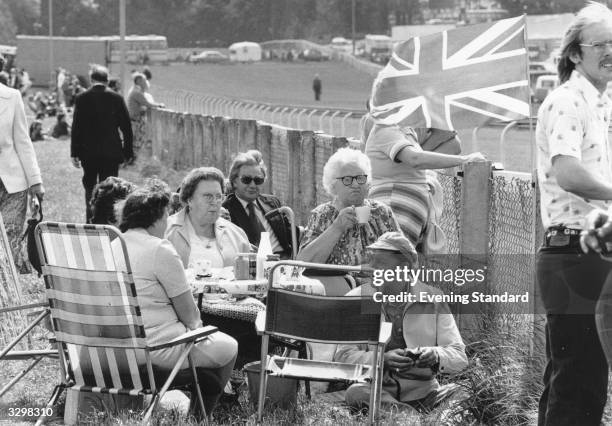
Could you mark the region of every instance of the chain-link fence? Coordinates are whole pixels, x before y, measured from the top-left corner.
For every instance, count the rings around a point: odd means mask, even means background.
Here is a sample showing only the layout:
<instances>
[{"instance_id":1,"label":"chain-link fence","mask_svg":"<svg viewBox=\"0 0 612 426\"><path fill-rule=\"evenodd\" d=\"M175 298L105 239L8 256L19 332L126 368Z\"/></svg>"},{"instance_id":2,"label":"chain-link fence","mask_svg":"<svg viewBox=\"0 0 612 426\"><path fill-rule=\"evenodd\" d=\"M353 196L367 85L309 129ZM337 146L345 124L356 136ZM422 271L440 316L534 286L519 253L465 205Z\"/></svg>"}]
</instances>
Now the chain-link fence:
<instances>
[{"instance_id":1,"label":"chain-link fence","mask_svg":"<svg viewBox=\"0 0 612 426\"><path fill-rule=\"evenodd\" d=\"M506 174L494 175L491 180L492 187L490 200L489 245L489 272L491 288L497 293L521 294L527 292L534 298L535 261L536 239L535 233L537 218L535 192L530 175ZM526 313L531 309L521 304L508 303L500 306L507 312Z\"/></svg>"}]
</instances>

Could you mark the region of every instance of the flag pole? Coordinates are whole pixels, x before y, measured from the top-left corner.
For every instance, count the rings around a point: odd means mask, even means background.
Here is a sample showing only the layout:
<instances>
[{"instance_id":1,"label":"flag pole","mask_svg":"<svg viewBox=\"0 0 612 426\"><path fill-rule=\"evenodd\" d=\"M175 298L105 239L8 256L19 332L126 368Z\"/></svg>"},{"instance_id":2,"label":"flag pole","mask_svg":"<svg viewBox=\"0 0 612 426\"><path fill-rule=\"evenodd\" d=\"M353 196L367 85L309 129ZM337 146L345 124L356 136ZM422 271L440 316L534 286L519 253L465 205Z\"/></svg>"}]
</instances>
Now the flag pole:
<instances>
[{"instance_id":1,"label":"flag pole","mask_svg":"<svg viewBox=\"0 0 612 426\"><path fill-rule=\"evenodd\" d=\"M532 174L532 180L535 181L534 177L535 171L535 161L534 136L534 132L532 116L532 98L530 92L528 101L529 109L528 122L529 130L530 164L530 170ZM526 72L527 79L529 90L531 90L530 86L529 69L528 39L527 34L528 29L527 24L527 14L523 14L524 17L525 27L523 34L524 34L524 44L527 51Z\"/></svg>"},{"instance_id":2,"label":"flag pole","mask_svg":"<svg viewBox=\"0 0 612 426\"><path fill-rule=\"evenodd\" d=\"M532 98L530 93L529 100L529 113L528 120L531 175L531 179L533 190L532 204L533 220L533 225L531 231L534 253L537 249L539 244L538 237L542 234L538 231L543 229L540 219L539 203L538 200L539 189L537 183L537 175L535 153L536 155L534 131L532 116ZM535 263L533 263L532 276L529 292L534 295L530 303L530 308L533 313L530 326L532 337L529 342L529 353L533 354L536 349L537 341L541 336L539 332L540 327L543 323L542 315L537 315L536 310L538 306L537 301L538 294L537 289L535 271ZM525 47L528 53L527 36L527 14L522 14L525 18L525 31L524 29ZM530 84L529 71L529 54L526 61L528 84Z\"/></svg>"}]
</instances>

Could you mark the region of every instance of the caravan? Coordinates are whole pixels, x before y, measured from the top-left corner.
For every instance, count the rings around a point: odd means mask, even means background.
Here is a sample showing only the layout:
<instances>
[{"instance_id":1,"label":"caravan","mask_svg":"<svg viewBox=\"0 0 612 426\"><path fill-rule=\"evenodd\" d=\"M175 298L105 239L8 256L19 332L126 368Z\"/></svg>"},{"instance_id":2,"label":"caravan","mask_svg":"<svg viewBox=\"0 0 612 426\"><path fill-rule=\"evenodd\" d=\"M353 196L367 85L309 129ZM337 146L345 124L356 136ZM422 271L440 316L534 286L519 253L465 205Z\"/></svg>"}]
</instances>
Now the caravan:
<instances>
[{"instance_id":1,"label":"caravan","mask_svg":"<svg viewBox=\"0 0 612 426\"><path fill-rule=\"evenodd\" d=\"M235 62L246 62L261 61L262 57L262 51L261 47L258 43L250 42L240 42L232 44L229 48L229 57L230 61Z\"/></svg>"}]
</instances>

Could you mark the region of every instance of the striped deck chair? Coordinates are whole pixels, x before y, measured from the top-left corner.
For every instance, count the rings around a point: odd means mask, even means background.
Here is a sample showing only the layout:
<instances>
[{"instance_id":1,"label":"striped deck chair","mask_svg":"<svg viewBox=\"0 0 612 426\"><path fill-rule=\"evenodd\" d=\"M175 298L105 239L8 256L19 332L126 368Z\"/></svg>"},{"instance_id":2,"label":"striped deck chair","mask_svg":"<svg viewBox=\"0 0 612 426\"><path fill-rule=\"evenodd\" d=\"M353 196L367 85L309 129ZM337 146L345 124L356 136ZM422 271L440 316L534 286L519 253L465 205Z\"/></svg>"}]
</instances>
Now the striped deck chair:
<instances>
[{"instance_id":1,"label":"striped deck chair","mask_svg":"<svg viewBox=\"0 0 612 426\"><path fill-rule=\"evenodd\" d=\"M257 419L257 423L261 424L266 394L267 380L269 376L328 382L343 381L349 384L358 383L367 383L371 384L369 419L370 424L379 423L379 413L382 385L382 365L385 346L391 335L391 323L382 321L380 306L367 296L319 296L295 292L273 287L274 271L279 266L286 265L325 270L362 271L361 267L319 264L296 261L281 261L275 265L269 275L266 311L260 312L255 324L258 334L262 335L260 382ZM368 344L376 346L371 363L367 365L342 363L274 356L268 357L269 337L279 337L321 343L350 344Z\"/></svg>"},{"instance_id":2,"label":"striped deck chair","mask_svg":"<svg viewBox=\"0 0 612 426\"><path fill-rule=\"evenodd\" d=\"M46 318L49 312L47 303L40 303L22 304L22 299L17 271L13 261L12 253L2 215L0 213L0 344L3 348L0 352L0 361L27 361L31 363L10 380L4 383L0 393L0 399L42 360L47 357L52 358L58 358L57 350L47 349L31 349L30 332ZM28 315L24 312L32 309L38 309ZM47 309L38 310L42 307ZM23 350L13 350L15 348Z\"/></svg>"},{"instance_id":3,"label":"striped deck chair","mask_svg":"<svg viewBox=\"0 0 612 426\"><path fill-rule=\"evenodd\" d=\"M119 230L111 226L43 222L36 228L36 240L41 260L54 333L61 349L59 353L66 378L65 387L81 392L87 392L126 395L152 395L151 402L144 412L143 423L147 424L158 402L177 376L188 379L197 393L198 404L207 419L194 365L189 352L196 342L217 331L216 327L207 326L187 333L166 343L148 347L126 247ZM149 352L185 343L184 350L171 371L162 371L153 368ZM181 366L187 357L190 367L188 371L180 371ZM166 380L160 390L156 386L156 379L160 382L160 377ZM186 383L173 383L180 386Z\"/></svg>"}]
</instances>

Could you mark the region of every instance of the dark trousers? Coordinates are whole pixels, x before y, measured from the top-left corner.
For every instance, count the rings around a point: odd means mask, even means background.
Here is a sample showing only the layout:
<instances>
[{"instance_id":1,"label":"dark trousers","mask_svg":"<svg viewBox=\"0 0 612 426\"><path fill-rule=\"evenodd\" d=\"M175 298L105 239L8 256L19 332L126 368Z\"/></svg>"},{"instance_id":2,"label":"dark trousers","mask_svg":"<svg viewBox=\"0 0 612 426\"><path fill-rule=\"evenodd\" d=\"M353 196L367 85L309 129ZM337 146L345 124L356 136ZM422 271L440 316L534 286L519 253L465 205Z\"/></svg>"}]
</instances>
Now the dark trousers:
<instances>
[{"instance_id":1,"label":"dark trousers","mask_svg":"<svg viewBox=\"0 0 612 426\"><path fill-rule=\"evenodd\" d=\"M547 363L544 374L544 390L539 403L538 426L586 425L595 425L599 426L607 397L608 367L598 335L595 323L595 307L611 265L594 254L583 254L579 247L542 247L537 256L537 281L547 317L546 332L546 349Z\"/></svg>"},{"instance_id":2,"label":"dark trousers","mask_svg":"<svg viewBox=\"0 0 612 426\"><path fill-rule=\"evenodd\" d=\"M89 223L92 213L90 203L95 185L111 176L118 176L119 163L98 159L89 159L87 160L81 160L81 165L83 169L84 173L82 181L85 191L86 215L86 222Z\"/></svg>"}]
</instances>

